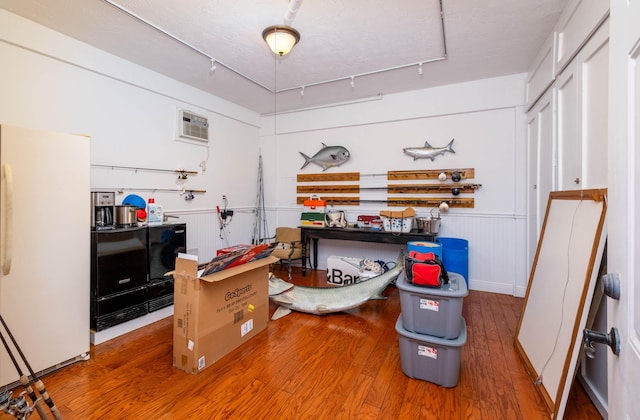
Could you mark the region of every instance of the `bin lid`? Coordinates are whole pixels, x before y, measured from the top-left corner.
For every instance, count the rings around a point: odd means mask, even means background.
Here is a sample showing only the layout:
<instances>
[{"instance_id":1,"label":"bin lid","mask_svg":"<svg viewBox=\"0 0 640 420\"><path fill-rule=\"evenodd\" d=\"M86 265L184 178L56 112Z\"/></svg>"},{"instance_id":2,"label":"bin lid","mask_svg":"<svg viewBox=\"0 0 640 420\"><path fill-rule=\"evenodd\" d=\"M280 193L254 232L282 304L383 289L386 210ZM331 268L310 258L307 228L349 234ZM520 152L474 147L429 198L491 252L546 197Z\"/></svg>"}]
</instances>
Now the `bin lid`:
<instances>
[{"instance_id":1,"label":"bin lid","mask_svg":"<svg viewBox=\"0 0 640 420\"><path fill-rule=\"evenodd\" d=\"M448 339L407 331L403 326L402 314L400 314L396 323L395 328L398 334L402 336L417 341L437 345L449 347L461 347L465 344L467 339L466 324L464 318L460 317L460 335L455 339Z\"/></svg>"},{"instance_id":2,"label":"bin lid","mask_svg":"<svg viewBox=\"0 0 640 420\"><path fill-rule=\"evenodd\" d=\"M448 272L449 283L445 284L440 287L427 287L417 286L408 282L403 274L399 276L396 282L396 287L403 291L417 294L455 298L464 297L468 295L468 288L463 276L457 273L452 272Z\"/></svg>"}]
</instances>

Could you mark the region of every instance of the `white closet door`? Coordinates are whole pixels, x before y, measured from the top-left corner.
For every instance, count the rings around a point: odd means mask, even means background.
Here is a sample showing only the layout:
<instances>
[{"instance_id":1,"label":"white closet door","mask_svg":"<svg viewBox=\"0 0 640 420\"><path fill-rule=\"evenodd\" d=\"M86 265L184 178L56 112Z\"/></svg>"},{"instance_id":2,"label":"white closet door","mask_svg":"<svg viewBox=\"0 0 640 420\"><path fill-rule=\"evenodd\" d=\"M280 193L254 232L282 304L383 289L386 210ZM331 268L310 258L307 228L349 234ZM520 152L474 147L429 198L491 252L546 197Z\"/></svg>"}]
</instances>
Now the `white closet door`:
<instances>
[{"instance_id":1,"label":"white closet door","mask_svg":"<svg viewBox=\"0 0 640 420\"><path fill-rule=\"evenodd\" d=\"M555 185L554 168L554 133L553 92L549 89L527 114L527 134L529 162L528 174L529 184L529 195L528 199L529 217L528 241L529 245L528 254L528 268L530 269L534 258L550 192L554 190Z\"/></svg>"},{"instance_id":2,"label":"white closet door","mask_svg":"<svg viewBox=\"0 0 640 420\"><path fill-rule=\"evenodd\" d=\"M558 190L565 190L607 187L608 92L609 24L607 19L573 60L557 78L555 87L557 106L558 130Z\"/></svg>"},{"instance_id":3,"label":"white closet door","mask_svg":"<svg viewBox=\"0 0 640 420\"><path fill-rule=\"evenodd\" d=\"M557 77L555 90L556 94L558 146L558 190L565 190L581 189L580 180L582 170L582 152L580 138L579 109L580 111L578 64L574 61Z\"/></svg>"},{"instance_id":4,"label":"white closet door","mask_svg":"<svg viewBox=\"0 0 640 420\"><path fill-rule=\"evenodd\" d=\"M580 69L579 73L581 85L580 97L581 101L582 153L582 187L586 189L607 187L607 165L609 85L609 23L607 20L580 53L581 59L579 63Z\"/></svg>"}]
</instances>

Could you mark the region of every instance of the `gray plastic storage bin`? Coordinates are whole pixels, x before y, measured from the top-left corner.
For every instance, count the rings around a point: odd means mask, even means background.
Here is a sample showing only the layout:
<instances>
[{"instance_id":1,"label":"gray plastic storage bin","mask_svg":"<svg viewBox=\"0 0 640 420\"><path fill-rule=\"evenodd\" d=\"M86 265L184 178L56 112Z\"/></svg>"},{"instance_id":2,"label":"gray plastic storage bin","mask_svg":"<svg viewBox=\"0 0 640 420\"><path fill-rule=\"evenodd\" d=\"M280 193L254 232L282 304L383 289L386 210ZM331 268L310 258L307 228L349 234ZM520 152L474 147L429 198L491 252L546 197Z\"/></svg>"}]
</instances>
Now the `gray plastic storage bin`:
<instances>
[{"instance_id":1,"label":"gray plastic storage bin","mask_svg":"<svg viewBox=\"0 0 640 420\"><path fill-rule=\"evenodd\" d=\"M399 316L395 328L399 335L399 343L402 372L409 377L434 383L446 387L453 387L457 385L459 375L462 346L466 343L466 325L463 318L460 319L458 339L448 340L436 337L409 332L402 327L402 320Z\"/></svg>"},{"instance_id":2,"label":"gray plastic storage bin","mask_svg":"<svg viewBox=\"0 0 640 420\"><path fill-rule=\"evenodd\" d=\"M456 273L448 273L450 282L439 288L432 288L417 286L409 283L403 275L399 276L396 285L399 290L401 306L401 315L404 329L411 332L449 339L455 339L460 332L460 320L462 312L463 298L469 294L464 278Z\"/></svg>"}]
</instances>

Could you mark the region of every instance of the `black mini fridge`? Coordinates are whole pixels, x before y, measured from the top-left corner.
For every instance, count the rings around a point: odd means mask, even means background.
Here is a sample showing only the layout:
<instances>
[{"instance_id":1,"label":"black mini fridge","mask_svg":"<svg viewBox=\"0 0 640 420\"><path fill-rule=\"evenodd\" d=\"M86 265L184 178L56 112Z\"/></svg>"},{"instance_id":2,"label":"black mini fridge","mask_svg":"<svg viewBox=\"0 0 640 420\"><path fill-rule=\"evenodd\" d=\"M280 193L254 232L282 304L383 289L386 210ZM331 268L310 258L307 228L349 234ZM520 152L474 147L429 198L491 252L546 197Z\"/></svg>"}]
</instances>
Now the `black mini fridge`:
<instances>
[{"instance_id":1,"label":"black mini fridge","mask_svg":"<svg viewBox=\"0 0 640 420\"><path fill-rule=\"evenodd\" d=\"M186 224L177 223L164 225L148 227L148 250L149 272L148 295L148 311L152 312L173 304L174 288L174 281L173 276L165 276L164 274L175 269L175 261L178 253L186 253Z\"/></svg>"},{"instance_id":2,"label":"black mini fridge","mask_svg":"<svg viewBox=\"0 0 640 420\"><path fill-rule=\"evenodd\" d=\"M91 282L90 327L96 332L147 314L148 258L148 236L146 227L134 227L132 228L118 228L109 230L91 231Z\"/></svg>"}]
</instances>

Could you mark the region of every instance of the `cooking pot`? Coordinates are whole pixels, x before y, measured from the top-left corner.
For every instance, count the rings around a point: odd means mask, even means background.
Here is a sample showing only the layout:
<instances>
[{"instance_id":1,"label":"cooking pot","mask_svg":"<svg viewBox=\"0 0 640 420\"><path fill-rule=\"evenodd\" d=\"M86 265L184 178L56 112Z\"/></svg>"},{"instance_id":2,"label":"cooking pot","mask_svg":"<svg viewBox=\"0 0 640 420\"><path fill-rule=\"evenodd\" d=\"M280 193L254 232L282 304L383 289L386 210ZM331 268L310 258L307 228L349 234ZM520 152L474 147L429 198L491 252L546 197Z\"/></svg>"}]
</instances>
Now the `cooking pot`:
<instances>
[{"instance_id":1,"label":"cooking pot","mask_svg":"<svg viewBox=\"0 0 640 420\"><path fill-rule=\"evenodd\" d=\"M126 227L137 226L137 217L136 213L137 211L137 207L132 205L115 205L115 223L117 226Z\"/></svg>"},{"instance_id":2,"label":"cooking pot","mask_svg":"<svg viewBox=\"0 0 640 420\"><path fill-rule=\"evenodd\" d=\"M441 221L440 217L436 217L430 216L432 217L420 217L416 218L418 230L426 234L431 234L436 235L439 231Z\"/></svg>"}]
</instances>

